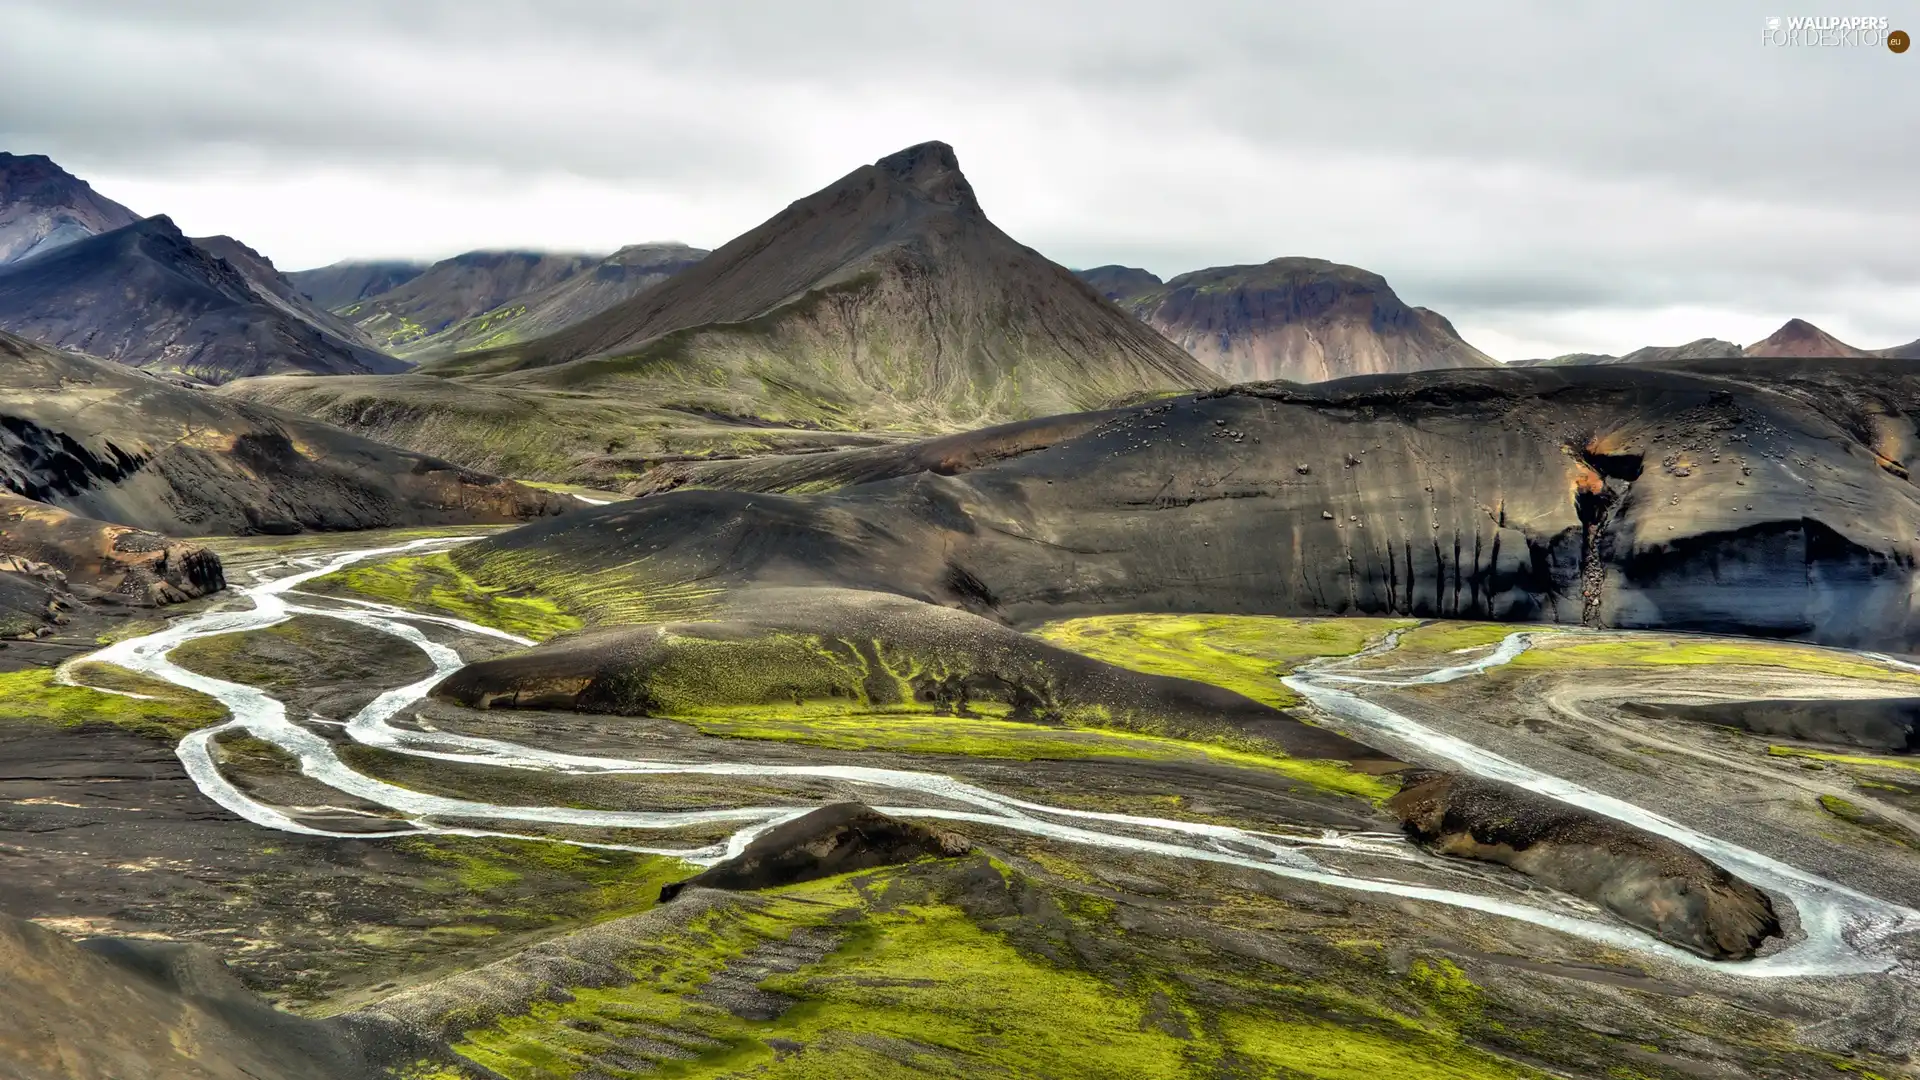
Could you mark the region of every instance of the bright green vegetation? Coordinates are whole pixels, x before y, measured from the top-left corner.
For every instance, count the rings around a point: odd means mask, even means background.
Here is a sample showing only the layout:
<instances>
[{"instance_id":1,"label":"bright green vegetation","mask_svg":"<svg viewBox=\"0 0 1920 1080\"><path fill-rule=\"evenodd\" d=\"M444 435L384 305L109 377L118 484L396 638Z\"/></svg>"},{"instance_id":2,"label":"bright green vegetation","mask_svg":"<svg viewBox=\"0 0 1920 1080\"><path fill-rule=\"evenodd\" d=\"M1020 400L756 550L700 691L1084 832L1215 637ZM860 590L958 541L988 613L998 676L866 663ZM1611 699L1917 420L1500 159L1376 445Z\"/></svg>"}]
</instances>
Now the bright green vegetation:
<instances>
[{"instance_id":1,"label":"bright green vegetation","mask_svg":"<svg viewBox=\"0 0 1920 1080\"><path fill-rule=\"evenodd\" d=\"M578 484L526 479L520 479L515 481L525 486L567 495L579 495L603 501L620 501L630 497L620 491L609 491Z\"/></svg>"},{"instance_id":2,"label":"bright green vegetation","mask_svg":"<svg viewBox=\"0 0 1920 1080\"><path fill-rule=\"evenodd\" d=\"M290 913L292 921L276 932L290 941L320 933L324 940L308 942L294 977L276 986L276 999L315 1016L349 1011L386 995L379 988L394 979L416 981L478 966L549 935L650 908L663 885L698 873L698 868L673 858L542 841L442 836L426 836L384 842L395 850L380 861L393 869L370 881L381 900L357 922L308 923L303 908ZM297 867L251 883L257 890L300 887L309 881Z\"/></svg>"},{"instance_id":3,"label":"bright green vegetation","mask_svg":"<svg viewBox=\"0 0 1920 1080\"><path fill-rule=\"evenodd\" d=\"M1920 759L1914 759L1842 754L1781 745L1768 745L1767 752L1770 756L1801 759L1860 767L1914 771L1920 771Z\"/></svg>"},{"instance_id":4,"label":"bright green vegetation","mask_svg":"<svg viewBox=\"0 0 1920 1080\"><path fill-rule=\"evenodd\" d=\"M1420 1019L1338 993L1321 997L1248 979L1242 1008L1202 1002L1176 971L1153 964L1125 973L1093 970L1067 950L1048 959L972 912L967 898L943 895L916 866L814 882L726 902L640 940L622 963L637 980L622 987L570 988L565 1003L541 1002L527 1012L466 1033L455 1052L512 1080L593 1075L806 1080L914 1077L1147 1078L1241 1076L1296 1080L1455 1080L1537 1077L1541 1074L1465 1044L1451 1021L1435 1012ZM823 930L837 935L838 946L821 960L759 984L794 1001L776 1020L746 1021L701 996L710 980L764 946ZM1113 905L1090 897L1059 896L1059 918L1085 932L1112 932ZM1020 891L1024 881L1000 866L1004 886L973 878L977 889ZM679 1045L698 1057L662 1060L641 1047Z\"/></svg>"},{"instance_id":5,"label":"bright green vegetation","mask_svg":"<svg viewBox=\"0 0 1920 1080\"><path fill-rule=\"evenodd\" d=\"M1898 824L1869 809L1840 796L1823 794L1817 797L1818 806L1829 815L1874 835L1879 838L1906 847L1920 847L1920 839Z\"/></svg>"},{"instance_id":6,"label":"bright green vegetation","mask_svg":"<svg viewBox=\"0 0 1920 1080\"><path fill-rule=\"evenodd\" d=\"M476 552L470 549L455 551L449 555L454 564L489 587L521 595L534 594L550 599L561 611L591 613L594 622L604 624L697 620L710 617L717 608L721 590L686 582L654 582L643 559L627 564L588 570L567 566L562 561L522 551Z\"/></svg>"},{"instance_id":7,"label":"bright green vegetation","mask_svg":"<svg viewBox=\"0 0 1920 1080\"><path fill-rule=\"evenodd\" d=\"M1317 657L1349 655L1393 629L1411 625L1411 621L1367 618L1303 619L1257 616L1143 614L1086 617L1050 623L1038 629L1037 635L1057 646L1135 671L1211 683L1280 709L1299 704L1298 698L1278 682L1300 664Z\"/></svg>"},{"instance_id":8,"label":"bright green vegetation","mask_svg":"<svg viewBox=\"0 0 1920 1080\"><path fill-rule=\"evenodd\" d=\"M709 710L685 719L704 733L725 737L789 741L828 749L965 755L970 757L1024 760L1066 760L1113 757L1158 761L1185 761L1277 772L1314 787L1374 800L1389 798L1398 789L1396 784L1349 769L1343 763L1290 757L1280 754L1122 731L1088 730L989 718L936 715L923 711L836 713L820 710L754 707L729 710Z\"/></svg>"},{"instance_id":9,"label":"bright green vegetation","mask_svg":"<svg viewBox=\"0 0 1920 1080\"><path fill-rule=\"evenodd\" d=\"M52 669L38 668L0 673L0 721L18 721L75 727L90 723L107 723L139 735L174 740L189 732L227 719L227 711L211 698L120 669L99 664L82 664L73 670L76 681L122 692L113 694L89 686L69 687L54 682ZM146 697L126 696L137 693Z\"/></svg>"},{"instance_id":10,"label":"bright green vegetation","mask_svg":"<svg viewBox=\"0 0 1920 1080\"><path fill-rule=\"evenodd\" d=\"M530 590L485 585L456 564L447 552L355 563L308 586L313 592L349 591L398 605L442 611L460 618L538 640L580 628L584 623L553 600Z\"/></svg>"},{"instance_id":11,"label":"bright green vegetation","mask_svg":"<svg viewBox=\"0 0 1920 1080\"><path fill-rule=\"evenodd\" d=\"M1899 671L1839 652L1785 643L1676 638L1638 639L1625 640L1571 642L1546 640L1521 655L1509 666L1516 669L1590 667L1715 665L1780 668L1820 675L1920 685L1920 674Z\"/></svg>"},{"instance_id":12,"label":"bright green vegetation","mask_svg":"<svg viewBox=\"0 0 1920 1080\"><path fill-rule=\"evenodd\" d=\"M1441 621L1423 624L1407 630L1400 637L1398 647L1392 655L1416 653L1427 654L1446 653L1495 645L1514 633L1528 628L1510 624L1458 622Z\"/></svg>"}]
</instances>

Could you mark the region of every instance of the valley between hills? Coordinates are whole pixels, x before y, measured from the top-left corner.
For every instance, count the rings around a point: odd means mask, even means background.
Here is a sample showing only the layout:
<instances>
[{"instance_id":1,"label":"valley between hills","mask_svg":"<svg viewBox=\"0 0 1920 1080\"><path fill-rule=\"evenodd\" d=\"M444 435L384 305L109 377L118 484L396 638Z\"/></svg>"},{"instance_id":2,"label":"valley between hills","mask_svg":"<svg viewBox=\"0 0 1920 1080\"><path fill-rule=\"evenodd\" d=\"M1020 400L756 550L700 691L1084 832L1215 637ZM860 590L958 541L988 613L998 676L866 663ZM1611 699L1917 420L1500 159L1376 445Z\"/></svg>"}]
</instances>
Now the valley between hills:
<instances>
[{"instance_id":1,"label":"valley between hills","mask_svg":"<svg viewBox=\"0 0 1920 1080\"><path fill-rule=\"evenodd\" d=\"M1874 1079L1914 1076L1920 1044L1920 493L1920 367L1908 347L1859 350L1797 319L1769 338L1500 364L1366 270L1302 256L1176 275L1062 268L993 225L951 147L925 142L863 165L713 250L654 240L603 253L475 252L432 264L385 260L285 273L251 246L127 211L46 159L0 155L0 998L0 1075L47 1078L515 1080L746 1077Z\"/></svg>"}]
</instances>

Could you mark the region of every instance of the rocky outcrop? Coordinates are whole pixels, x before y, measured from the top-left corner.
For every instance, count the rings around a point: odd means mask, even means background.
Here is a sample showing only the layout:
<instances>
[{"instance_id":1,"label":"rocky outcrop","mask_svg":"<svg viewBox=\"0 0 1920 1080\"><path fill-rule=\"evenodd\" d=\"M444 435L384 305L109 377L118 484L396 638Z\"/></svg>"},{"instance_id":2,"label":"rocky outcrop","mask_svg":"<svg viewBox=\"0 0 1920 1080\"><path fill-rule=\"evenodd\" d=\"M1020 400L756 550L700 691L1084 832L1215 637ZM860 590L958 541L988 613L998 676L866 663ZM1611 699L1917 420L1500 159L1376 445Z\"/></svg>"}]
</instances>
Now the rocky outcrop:
<instances>
[{"instance_id":1,"label":"rocky outcrop","mask_svg":"<svg viewBox=\"0 0 1920 1080\"><path fill-rule=\"evenodd\" d=\"M1106 265L1076 272L1078 277L1110 300L1125 304L1129 301L1155 290L1164 284L1159 277L1143 269L1116 265Z\"/></svg>"},{"instance_id":2,"label":"rocky outcrop","mask_svg":"<svg viewBox=\"0 0 1920 1080\"><path fill-rule=\"evenodd\" d=\"M217 591L226 585L220 558L202 545L177 541L156 533L89 519L18 496L0 492L0 559L0 570L29 573L50 584L69 585L90 595L110 597L129 603L155 605L179 602Z\"/></svg>"},{"instance_id":3,"label":"rocky outcrop","mask_svg":"<svg viewBox=\"0 0 1920 1080\"><path fill-rule=\"evenodd\" d=\"M1512 786L1483 778L1422 770L1404 774L1404 789L1388 803L1410 835L1443 854L1507 865L1554 888L1590 900L1625 921L1669 943L1714 960L1748 959L1769 939L1782 933L1768 895L1673 841Z\"/></svg>"},{"instance_id":4,"label":"rocky outcrop","mask_svg":"<svg viewBox=\"0 0 1920 1080\"><path fill-rule=\"evenodd\" d=\"M1217 267L1176 276L1161 287L1114 299L1228 381L1284 380L1307 383L1358 375L1464 367L1497 366L1497 362L1463 341L1448 320L1431 310L1406 306L1378 274L1320 259L1282 257L1260 265Z\"/></svg>"},{"instance_id":5,"label":"rocky outcrop","mask_svg":"<svg viewBox=\"0 0 1920 1080\"><path fill-rule=\"evenodd\" d=\"M809 881L840 874L909 862L923 857L952 857L969 853L972 843L956 833L934 830L897 820L856 802L828 805L773 827L753 840L740 854L716 864L693 877L662 887L660 901L672 901L688 888L752 891Z\"/></svg>"}]
</instances>

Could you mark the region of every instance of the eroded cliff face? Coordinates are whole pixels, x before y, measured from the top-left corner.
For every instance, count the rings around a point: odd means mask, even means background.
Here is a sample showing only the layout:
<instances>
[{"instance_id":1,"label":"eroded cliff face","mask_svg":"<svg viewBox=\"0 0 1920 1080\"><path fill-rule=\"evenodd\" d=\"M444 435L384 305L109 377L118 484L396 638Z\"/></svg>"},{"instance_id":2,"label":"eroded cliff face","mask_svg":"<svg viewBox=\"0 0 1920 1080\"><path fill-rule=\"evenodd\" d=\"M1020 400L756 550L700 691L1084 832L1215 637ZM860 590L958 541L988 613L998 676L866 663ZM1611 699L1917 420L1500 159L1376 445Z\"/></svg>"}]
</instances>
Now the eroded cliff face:
<instances>
[{"instance_id":1,"label":"eroded cliff face","mask_svg":"<svg viewBox=\"0 0 1920 1080\"><path fill-rule=\"evenodd\" d=\"M850 452L841 460L862 483L831 495L795 496L683 490L520 530L477 546L462 558L512 557L527 575L620 567L642 588L815 583L896 592L1023 624L1080 612L1153 611L1400 615L1731 632L1900 649L1920 642L1913 598L1920 501L1907 473L1920 407L1920 364L1841 360L1831 370L1748 358L1657 370L1586 368L1455 371L1350 380L1321 387L1252 386L1116 411L1015 440L1006 428L980 435L1002 452L970 455L947 439L937 455L912 446ZM761 461L745 480L761 490L781 490L781 462ZM817 490L833 463L784 462Z\"/></svg>"},{"instance_id":2,"label":"eroded cliff face","mask_svg":"<svg viewBox=\"0 0 1920 1080\"><path fill-rule=\"evenodd\" d=\"M0 570L139 604L167 604L191 599L224 588L225 580L220 557L200 544L177 541L157 533L94 520L8 493L0 492L0 556L6 559Z\"/></svg>"}]
</instances>

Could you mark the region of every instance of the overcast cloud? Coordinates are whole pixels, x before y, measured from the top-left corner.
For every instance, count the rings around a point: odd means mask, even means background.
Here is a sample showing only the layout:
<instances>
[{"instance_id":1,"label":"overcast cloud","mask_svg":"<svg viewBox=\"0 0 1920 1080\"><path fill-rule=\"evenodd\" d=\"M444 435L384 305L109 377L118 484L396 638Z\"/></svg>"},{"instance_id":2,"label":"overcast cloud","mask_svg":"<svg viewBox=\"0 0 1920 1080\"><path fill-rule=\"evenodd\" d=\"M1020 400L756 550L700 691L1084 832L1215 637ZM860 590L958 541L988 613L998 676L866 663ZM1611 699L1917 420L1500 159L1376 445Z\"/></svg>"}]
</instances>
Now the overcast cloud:
<instances>
[{"instance_id":1,"label":"overcast cloud","mask_svg":"<svg viewBox=\"0 0 1920 1080\"><path fill-rule=\"evenodd\" d=\"M1762 47L1765 15L1879 15L1920 34L1920 0L1791 11L1770 3L1499 3L1059 2L434 0L0 0L0 149L45 153L139 213L170 213L189 234L233 234L292 270L350 257L440 257L480 246L596 250L666 238L714 247L859 164L926 138L953 143L990 216L1013 236L1071 267L1123 262L1160 273L1306 254L1383 273L1405 299L1446 313L1469 340L1503 359L1724 337L1748 343L1797 315L1869 349L1920 339L1920 49Z\"/></svg>"}]
</instances>

